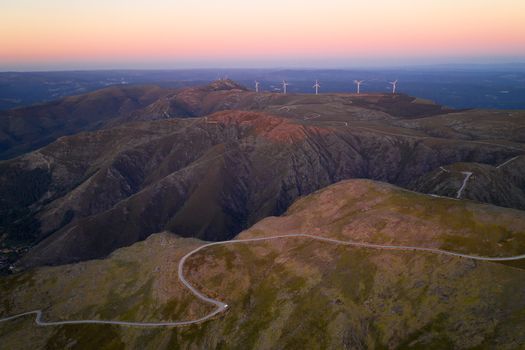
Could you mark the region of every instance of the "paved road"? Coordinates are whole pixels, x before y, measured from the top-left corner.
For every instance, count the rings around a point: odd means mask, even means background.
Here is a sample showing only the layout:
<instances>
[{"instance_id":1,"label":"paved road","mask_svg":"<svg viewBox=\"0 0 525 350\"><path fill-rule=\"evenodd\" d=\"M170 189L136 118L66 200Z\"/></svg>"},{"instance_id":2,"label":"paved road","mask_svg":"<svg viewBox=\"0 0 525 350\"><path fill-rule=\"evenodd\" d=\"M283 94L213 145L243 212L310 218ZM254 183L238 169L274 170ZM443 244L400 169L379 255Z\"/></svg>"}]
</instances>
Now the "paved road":
<instances>
[{"instance_id":1,"label":"paved road","mask_svg":"<svg viewBox=\"0 0 525 350\"><path fill-rule=\"evenodd\" d=\"M182 284L188 288L195 296L205 302L215 305L216 309L208 314L198 319L192 320L172 322L137 322L102 320L82 320L60 321L42 321L42 310L35 310L15 315L0 319L0 322L4 322L28 315L35 314L35 321L37 325L42 326L72 325L77 324L104 324L139 327L172 327L189 325L199 323L212 318L228 309L228 305L221 301L208 297L194 287L186 278L184 274L184 265L187 259L194 254L202 250L212 246L259 242L279 239L304 238L335 244L365 248L388 250L415 251L419 251L477 260L488 261L507 261L525 259L525 254L507 257L486 257L452 252L438 249L412 246L372 244L340 240L299 233L293 234L255 238L241 239L228 241L208 243L198 247L188 253L179 261L178 270L178 276Z\"/></svg>"}]
</instances>

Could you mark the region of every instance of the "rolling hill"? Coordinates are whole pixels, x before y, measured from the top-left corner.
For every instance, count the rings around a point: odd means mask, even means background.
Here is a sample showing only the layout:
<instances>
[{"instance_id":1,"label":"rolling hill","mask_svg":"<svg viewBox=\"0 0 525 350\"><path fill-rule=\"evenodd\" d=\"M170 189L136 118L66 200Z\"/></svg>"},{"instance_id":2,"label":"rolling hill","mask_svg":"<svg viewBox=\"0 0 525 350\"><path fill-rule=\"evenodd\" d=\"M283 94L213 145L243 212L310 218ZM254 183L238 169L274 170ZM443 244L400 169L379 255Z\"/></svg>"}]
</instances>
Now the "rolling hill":
<instances>
[{"instance_id":1,"label":"rolling hill","mask_svg":"<svg viewBox=\"0 0 525 350\"><path fill-rule=\"evenodd\" d=\"M114 86L86 94L69 97L49 103L4 111L0 111L0 159L7 159L49 144L61 136L73 134L83 131L99 129L110 119L117 118L122 115L126 115L159 99L170 91L154 86L128 87Z\"/></svg>"},{"instance_id":2,"label":"rolling hill","mask_svg":"<svg viewBox=\"0 0 525 350\"><path fill-rule=\"evenodd\" d=\"M255 243L241 243L210 247L191 256L184 268L190 282L205 294L228 303L228 310L215 318L205 322L183 327L163 328L124 327L111 325L83 324L36 327L32 315L0 323L0 342L9 348L99 348L103 349L214 348L272 348L383 349L482 348L514 349L523 344L525 272L522 261L499 263L447 256L428 252L385 250L344 246L302 238L285 238ZM323 237L380 244L399 244L442 249L470 254L496 257L523 254L525 246L525 215L523 211L466 201L438 198L405 190L391 185L367 180L347 180L325 188L296 201L283 216L266 218L236 237L240 239L302 233ZM41 308L47 321L88 319L154 322L198 319L211 311L210 306L190 294L177 278L177 264L182 256L205 242L164 232L152 235L144 241L116 251L107 258L68 265L38 268L0 279L1 298L0 317Z\"/></svg>"}]
</instances>

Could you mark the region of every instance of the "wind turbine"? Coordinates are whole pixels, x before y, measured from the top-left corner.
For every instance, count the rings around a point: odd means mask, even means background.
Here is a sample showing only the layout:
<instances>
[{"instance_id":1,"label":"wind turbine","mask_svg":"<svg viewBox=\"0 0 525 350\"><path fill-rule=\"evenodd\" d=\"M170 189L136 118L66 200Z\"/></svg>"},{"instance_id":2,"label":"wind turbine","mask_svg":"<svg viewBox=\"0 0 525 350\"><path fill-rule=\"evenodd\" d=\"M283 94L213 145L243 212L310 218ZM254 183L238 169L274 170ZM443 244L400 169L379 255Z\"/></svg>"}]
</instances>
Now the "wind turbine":
<instances>
[{"instance_id":1,"label":"wind turbine","mask_svg":"<svg viewBox=\"0 0 525 350\"><path fill-rule=\"evenodd\" d=\"M257 81L255 81L255 89L256 93L259 93L259 87L260 83Z\"/></svg>"},{"instance_id":2,"label":"wind turbine","mask_svg":"<svg viewBox=\"0 0 525 350\"><path fill-rule=\"evenodd\" d=\"M283 89L283 93L286 94L287 92L287 85L288 87L289 83L287 83L284 79L282 83Z\"/></svg>"},{"instance_id":3,"label":"wind turbine","mask_svg":"<svg viewBox=\"0 0 525 350\"><path fill-rule=\"evenodd\" d=\"M312 87L315 88L315 93L317 96L319 91L320 85L318 81L319 80L316 80L315 85Z\"/></svg>"},{"instance_id":4,"label":"wind turbine","mask_svg":"<svg viewBox=\"0 0 525 350\"><path fill-rule=\"evenodd\" d=\"M396 90L396 86L398 81L397 78L395 81L391 82L388 83L392 85L392 94L395 94Z\"/></svg>"},{"instance_id":5,"label":"wind turbine","mask_svg":"<svg viewBox=\"0 0 525 350\"><path fill-rule=\"evenodd\" d=\"M360 88L361 84L365 81L363 80L354 80L354 82L357 86L357 94L360 94Z\"/></svg>"}]
</instances>

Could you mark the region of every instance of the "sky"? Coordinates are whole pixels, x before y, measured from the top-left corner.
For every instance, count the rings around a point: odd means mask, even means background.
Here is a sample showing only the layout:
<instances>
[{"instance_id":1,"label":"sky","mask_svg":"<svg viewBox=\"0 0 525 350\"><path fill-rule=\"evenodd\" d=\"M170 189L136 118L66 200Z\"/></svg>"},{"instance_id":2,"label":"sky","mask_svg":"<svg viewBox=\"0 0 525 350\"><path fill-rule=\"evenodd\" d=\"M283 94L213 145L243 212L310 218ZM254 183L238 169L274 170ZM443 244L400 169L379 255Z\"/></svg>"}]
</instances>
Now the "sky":
<instances>
[{"instance_id":1,"label":"sky","mask_svg":"<svg viewBox=\"0 0 525 350\"><path fill-rule=\"evenodd\" d=\"M339 68L363 66L387 66L446 63L488 63L525 62L525 0L242 0L0 0L0 70L106 69L115 68L201 68L208 67L243 68L300 67Z\"/></svg>"}]
</instances>

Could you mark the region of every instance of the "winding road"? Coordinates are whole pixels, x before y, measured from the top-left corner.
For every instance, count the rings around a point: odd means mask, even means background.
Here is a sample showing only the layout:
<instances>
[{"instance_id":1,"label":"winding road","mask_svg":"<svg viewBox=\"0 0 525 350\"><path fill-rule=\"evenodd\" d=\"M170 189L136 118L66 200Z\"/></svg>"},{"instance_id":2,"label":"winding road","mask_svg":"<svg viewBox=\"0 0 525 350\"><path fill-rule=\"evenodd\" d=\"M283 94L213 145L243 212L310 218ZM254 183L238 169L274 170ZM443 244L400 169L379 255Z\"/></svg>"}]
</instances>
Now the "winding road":
<instances>
[{"instance_id":1,"label":"winding road","mask_svg":"<svg viewBox=\"0 0 525 350\"><path fill-rule=\"evenodd\" d=\"M178 277L182 284L186 287L199 299L207 303L215 305L216 309L208 314L198 319L193 320L170 322L136 322L109 320L89 320L53 321L42 321L43 310L35 310L3 318L0 318L0 323L8 321L33 314L35 315L35 323L40 326L76 325L81 324L96 324L141 327L172 327L183 326L200 323L212 318L228 309L228 305L222 301L211 298L205 295L197 289L188 281L184 275L184 265L188 258L194 254L202 250L212 246L259 242L279 239L304 238L335 244L365 248L385 250L418 251L451 256L484 261L508 261L525 259L525 254L507 257L487 257L458 253L432 248L397 245L385 245L347 241L298 233L297 234L279 235L266 237L242 239L210 243L197 247L182 257L178 265Z\"/></svg>"}]
</instances>

